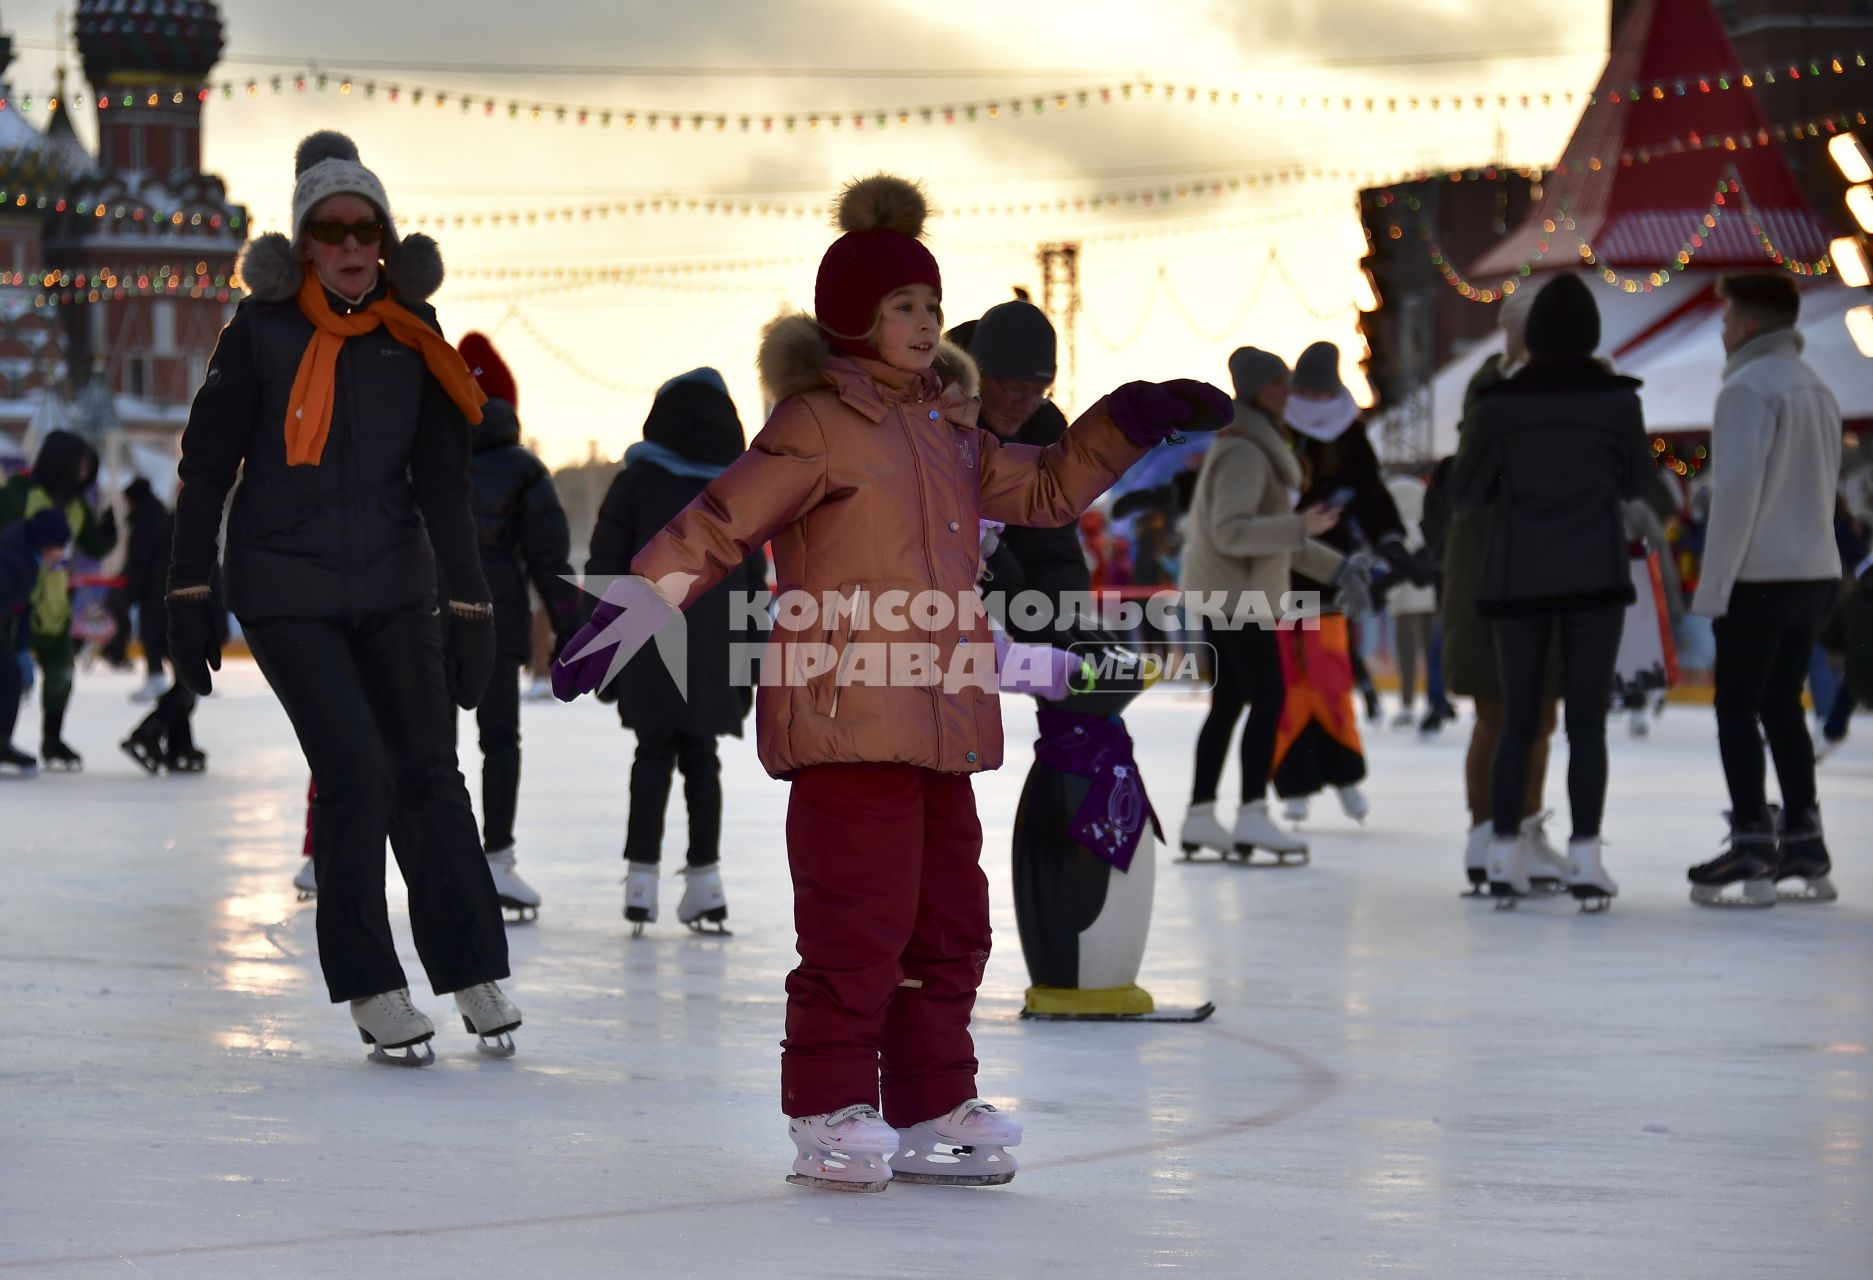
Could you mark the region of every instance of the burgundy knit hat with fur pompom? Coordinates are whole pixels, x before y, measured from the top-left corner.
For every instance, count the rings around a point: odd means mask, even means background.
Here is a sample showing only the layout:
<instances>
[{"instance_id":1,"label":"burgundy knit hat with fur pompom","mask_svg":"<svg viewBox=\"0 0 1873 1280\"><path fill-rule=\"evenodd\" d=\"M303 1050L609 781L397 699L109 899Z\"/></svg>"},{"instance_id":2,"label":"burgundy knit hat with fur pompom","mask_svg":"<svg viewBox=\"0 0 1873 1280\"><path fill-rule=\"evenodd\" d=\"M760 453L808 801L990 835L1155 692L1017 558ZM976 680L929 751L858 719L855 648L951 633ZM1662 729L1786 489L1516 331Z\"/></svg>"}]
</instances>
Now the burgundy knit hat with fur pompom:
<instances>
[{"instance_id":1,"label":"burgundy knit hat with fur pompom","mask_svg":"<svg viewBox=\"0 0 1873 1280\"><path fill-rule=\"evenodd\" d=\"M875 357L877 353L866 340L879 305L891 293L914 284L928 284L941 300L941 278L937 261L920 240L927 212L925 194L917 184L883 173L848 183L838 202L837 225L846 233L827 250L818 269L815 294L815 318L837 352Z\"/></svg>"}]
</instances>

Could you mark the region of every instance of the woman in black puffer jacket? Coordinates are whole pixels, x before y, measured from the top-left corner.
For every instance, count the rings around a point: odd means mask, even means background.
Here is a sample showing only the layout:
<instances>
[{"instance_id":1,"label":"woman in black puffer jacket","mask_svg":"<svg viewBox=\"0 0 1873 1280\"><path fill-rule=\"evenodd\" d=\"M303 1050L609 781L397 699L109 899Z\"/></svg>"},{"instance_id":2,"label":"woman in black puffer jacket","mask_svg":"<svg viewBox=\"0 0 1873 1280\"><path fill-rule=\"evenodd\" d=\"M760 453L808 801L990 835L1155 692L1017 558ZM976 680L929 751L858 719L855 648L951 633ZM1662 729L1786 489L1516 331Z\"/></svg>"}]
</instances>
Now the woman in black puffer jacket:
<instances>
[{"instance_id":1,"label":"woman in black puffer jacket","mask_svg":"<svg viewBox=\"0 0 1873 1280\"><path fill-rule=\"evenodd\" d=\"M1477 596L1477 612L1493 622L1506 716L1492 771L1494 837L1487 862L1491 893L1505 898L1525 895L1531 887L1518 823L1529 753L1540 731L1545 670L1551 646L1559 644L1564 674L1565 723L1570 745L1568 784L1573 824L1567 871L1569 889L1583 904L1604 906L1618 890L1601 865L1599 836L1607 782L1605 725L1625 608L1633 599L1623 504L1639 496L1654 477L1635 380L1614 375L1593 354L1601 335L1597 308L1588 287L1576 276L1561 276L1542 288L1527 321L1528 366L1485 392L1453 478L1454 497L1459 507L1491 507L1490 541Z\"/></svg>"}]
</instances>

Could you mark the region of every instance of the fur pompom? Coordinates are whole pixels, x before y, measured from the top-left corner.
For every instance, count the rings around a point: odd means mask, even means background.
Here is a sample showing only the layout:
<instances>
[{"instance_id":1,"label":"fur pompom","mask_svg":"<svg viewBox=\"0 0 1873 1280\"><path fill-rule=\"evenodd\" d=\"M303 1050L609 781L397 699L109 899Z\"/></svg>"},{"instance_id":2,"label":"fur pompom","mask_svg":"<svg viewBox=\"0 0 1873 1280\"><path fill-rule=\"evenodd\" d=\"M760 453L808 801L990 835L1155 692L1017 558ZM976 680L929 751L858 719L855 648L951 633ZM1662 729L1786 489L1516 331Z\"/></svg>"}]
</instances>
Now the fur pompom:
<instances>
[{"instance_id":1,"label":"fur pompom","mask_svg":"<svg viewBox=\"0 0 1873 1280\"><path fill-rule=\"evenodd\" d=\"M359 153L355 144L346 134L333 130L321 130L307 136L298 146L295 156L295 177L304 174L308 168L328 159L337 159L354 163L359 163Z\"/></svg>"},{"instance_id":2,"label":"fur pompom","mask_svg":"<svg viewBox=\"0 0 1873 1280\"><path fill-rule=\"evenodd\" d=\"M294 253L291 243L285 235L276 232L260 235L242 249L237 266L237 274L248 294L258 301L267 302L285 301L296 295L304 275L305 261Z\"/></svg>"},{"instance_id":3,"label":"fur pompom","mask_svg":"<svg viewBox=\"0 0 1873 1280\"><path fill-rule=\"evenodd\" d=\"M398 241L393 251L386 256L386 275L398 298L407 301L425 301L440 289L444 279L443 261L437 244L429 235L416 233Z\"/></svg>"},{"instance_id":4,"label":"fur pompom","mask_svg":"<svg viewBox=\"0 0 1873 1280\"><path fill-rule=\"evenodd\" d=\"M880 173L853 181L842 190L837 207L837 225L843 232L864 232L883 228L913 238L921 237L928 210L924 189L918 184L886 173Z\"/></svg>"}]
</instances>

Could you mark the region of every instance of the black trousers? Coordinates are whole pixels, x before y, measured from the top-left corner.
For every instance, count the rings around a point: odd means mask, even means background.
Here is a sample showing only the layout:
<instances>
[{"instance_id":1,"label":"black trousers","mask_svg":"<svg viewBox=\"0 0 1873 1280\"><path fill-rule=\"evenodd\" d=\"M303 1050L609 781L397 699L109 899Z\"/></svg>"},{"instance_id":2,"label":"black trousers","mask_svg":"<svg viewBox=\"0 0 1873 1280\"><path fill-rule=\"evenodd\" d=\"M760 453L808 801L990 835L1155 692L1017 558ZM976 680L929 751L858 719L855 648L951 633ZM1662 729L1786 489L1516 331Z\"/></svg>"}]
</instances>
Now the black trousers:
<instances>
[{"instance_id":1,"label":"black trousers","mask_svg":"<svg viewBox=\"0 0 1873 1280\"><path fill-rule=\"evenodd\" d=\"M1720 753L1736 821L1762 824L1768 820L1763 737L1767 737L1787 811L1799 812L1815 805L1817 796L1813 749L1800 698L1818 631L1839 590L1837 580L1739 583L1733 588L1725 617L1715 620L1714 700Z\"/></svg>"},{"instance_id":2,"label":"black trousers","mask_svg":"<svg viewBox=\"0 0 1873 1280\"><path fill-rule=\"evenodd\" d=\"M1568 785L1573 838L1582 839L1600 835L1608 776L1605 726L1625 612L1621 605L1607 608L1555 615L1494 620L1505 719L1492 767L1492 821L1497 837L1514 837L1518 832L1530 753L1540 734L1545 675L1551 644L1562 646L1564 719L1569 745Z\"/></svg>"},{"instance_id":3,"label":"black trousers","mask_svg":"<svg viewBox=\"0 0 1873 1280\"><path fill-rule=\"evenodd\" d=\"M675 769L682 771L689 826L687 865L697 867L718 863L722 805L719 756L714 735L639 730L630 781L630 803L624 856L627 861L654 864L660 862L665 815Z\"/></svg>"},{"instance_id":4,"label":"black trousers","mask_svg":"<svg viewBox=\"0 0 1873 1280\"><path fill-rule=\"evenodd\" d=\"M504 924L454 749L454 709L448 697L433 600L396 610L341 619L242 619L253 656L290 718L317 784L311 826L318 889L317 928L321 965L334 1003L408 986L389 929L384 883L386 838L390 837L406 884L414 941L435 993L442 994L509 976Z\"/></svg>"},{"instance_id":5,"label":"black trousers","mask_svg":"<svg viewBox=\"0 0 1873 1280\"><path fill-rule=\"evenodd\" d=\"M495 852L512 846L521 764L518 670L523 664L519 654L498 652L489 686L475 711L482 757L483 844L486 851Z\"/></svg>"},{"instance_id":6,"label":"black trousers","mask_svg":"<svg viewBox=\"0 0 1873 1280\"><path fill-rule=\"evenodd\" d=\"M16 629L25 627L24 614L15 619L0 613L0 748L10 746L21 702L23 679L15 633Z\"/></svg>"},{"instance_id":7,"label":"black trousers","mask_svg":"<svg viewBox=\"0 0 1873 1280\"><path fill-rule=\"evenodd\" d=\"M1246 704L1250 712L1241 737L1241 796L1245 804L1265 797L1286 693L1275 630L1252 626L1238 630L1222 630L1206 621L1203 638L1215 647L1217 668L1211 708L1198 735L1192 793L1192 804L1214 802L1236 724Z\"/></svg>"}]
</instances>

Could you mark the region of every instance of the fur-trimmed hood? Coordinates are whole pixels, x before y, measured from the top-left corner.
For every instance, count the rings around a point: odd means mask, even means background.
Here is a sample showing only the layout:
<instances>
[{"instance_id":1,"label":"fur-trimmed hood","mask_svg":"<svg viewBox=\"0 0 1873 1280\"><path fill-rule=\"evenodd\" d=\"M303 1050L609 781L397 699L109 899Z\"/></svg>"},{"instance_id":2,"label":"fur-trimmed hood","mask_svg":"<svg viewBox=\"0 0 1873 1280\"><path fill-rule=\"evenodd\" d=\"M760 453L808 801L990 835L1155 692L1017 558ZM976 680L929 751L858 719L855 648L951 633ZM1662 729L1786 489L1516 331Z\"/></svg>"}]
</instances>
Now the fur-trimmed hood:
<instances>
[{"instance_id":1,"label":"fur-trimmed hood","mask_svg":"<svg viewBox=\"0 0 1873 1280\"><path fill-rule=\"evenodd\" d=\"M236 270L251 297L260 302L286 301L296 296L304 275L304 260L284 234L275 232L257 237L243 248ZM425 302L440 288L445 274L439 247L431 237L418 233L400 240L385 265L385 276L398 299L407 302Z\"/></svg>"},{"instance_id":2,"label":"fur-trimmed hood","mask_svg":"<svg viewBox=\"0 0 1873 1280\"><path fill-rule=\"evenodd\" d=\"M832 356L831 349L815 318L804 313L793 313L773 319L763 331L757 362L761 385L767 398L774 403L827 384L827 362ZM979 392L979 375L974 361L965 351L947 340L940 340L934 367L946 390L953 388L966 398L974 399Z\"/></svg>"}]
</instances>

